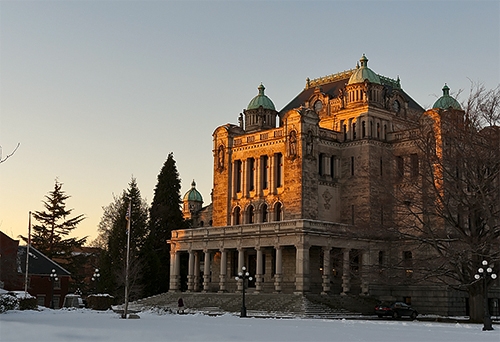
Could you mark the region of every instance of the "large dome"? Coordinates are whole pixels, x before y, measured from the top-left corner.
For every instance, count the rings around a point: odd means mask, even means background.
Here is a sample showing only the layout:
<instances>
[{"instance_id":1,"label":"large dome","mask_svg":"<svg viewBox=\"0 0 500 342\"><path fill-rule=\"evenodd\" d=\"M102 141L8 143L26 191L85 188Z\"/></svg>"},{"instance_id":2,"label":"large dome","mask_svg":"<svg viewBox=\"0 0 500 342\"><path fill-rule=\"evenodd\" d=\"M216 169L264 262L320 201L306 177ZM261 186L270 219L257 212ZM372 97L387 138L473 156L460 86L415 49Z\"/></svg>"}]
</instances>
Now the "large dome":
<instances>
[{"instance_id":1,"label":"large dome","mask_svg":"<svg viewBox=\"0 0 500 342\"><path fill-rule=\"evenodd\" d=\"M202 196L201 195L196 189L196 184L194 180L193 181L191 184L191 189L188 191L186 193L183 198L183 201L188 201L203 202Z\"/></svg>"},{"instance_id":2,"label":"large dome","mask_svg":"<svg viewBox=\"0 0 500 342\"><path fill-rule=\"evenodd\" d=\"M271 99L264 94L265 87L261 84L258 88L259 92L259 94L253 98L250 102L247 107L247 110L257 109L261 106L265 109L270 109L275 110L275 108L274 104Z\"/></svg>"},{"instance_id":3,"label":"large dome","mask_svg":"<svg viewBox=\"0 0 500 342\"><path fill-rule=\"evenodd\" d=\"M379 76L374 72L367 66L368 60L364 54L363 55L360 60L360 62L361 66L358 66L350 78L348 84L362 83L366 80L367 80L371 83L381 84Z\"/></svg>"},{"instance_id":4,"label":"large dome","mask_svg":"<svg viewBox=\"0 0 500 342\"><path fill-rule=\"evenodd\" d=\"M461 106L457 100L449 95L449 90L451 89L445 84L443 88L442 87L443 94L434 104L432 108L449 109L449 108L453 109L462 110Z\"/></svg>"}]
</instances>

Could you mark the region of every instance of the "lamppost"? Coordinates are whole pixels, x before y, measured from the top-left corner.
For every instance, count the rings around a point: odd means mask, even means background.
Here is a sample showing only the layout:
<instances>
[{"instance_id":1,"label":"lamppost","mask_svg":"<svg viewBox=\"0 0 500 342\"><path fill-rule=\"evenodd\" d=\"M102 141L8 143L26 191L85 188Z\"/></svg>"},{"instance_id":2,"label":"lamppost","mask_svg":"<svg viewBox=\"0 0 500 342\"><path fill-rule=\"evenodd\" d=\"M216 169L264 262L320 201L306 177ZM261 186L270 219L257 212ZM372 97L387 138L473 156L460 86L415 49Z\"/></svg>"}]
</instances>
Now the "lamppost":
<instances>
[{"instance_id":1,"label":"lamppost","mask_svg":"<svg viewBox=\"0 0 500 342\"><path fill-rule=\"evenodd\" d=\"M478 268L478 273L474 276L476 280L483 278L483 282L484 316L484 322L483 331L490 330L494 330L492 324L491 317L489 313L488 302L488 293L487 282L489 278L495 280L498 276L493 272L492 265L488 267L488 261L484 260L482 262L482 267Z\"/></svg>"},{"instance_id":2,"label":"lamppost","mask_svg":"<svg viewBox=\"0 0 500 342\"><path fill-rule=\"evenodd\" d=\"M50 276L51 284L51 299L50 308L53 309L54 309L54 282L59 280L56 272L55 269L52 269Z\"/></svg>"},{"instance_id":3,"label":"lamppost","mask_svg":"<svg viewBox=\"0 0 500 342\"><path fill-rule=\"evenodd\" d=\"M238 280L242 280L243 284L242 289L242 305L241 310L240 317L247 317L246 311L245 300L245 284L247 279L252 281L252 278L247 270L245 266L243 266L242 269L235 278L238 282Z\"/></svg>"},{"instance_id":4,"label":"lamppost","mask_svg":"<svg viewBox=\"0 0 500 342\"><path fill-rule=\"evenodd\" d=\"M95 281L95 289L97 293L98 291L98 285L100 277L99 269L97 268L96 267L94 274L92 276L92 281Z\"/></svg>"}]
</instances>

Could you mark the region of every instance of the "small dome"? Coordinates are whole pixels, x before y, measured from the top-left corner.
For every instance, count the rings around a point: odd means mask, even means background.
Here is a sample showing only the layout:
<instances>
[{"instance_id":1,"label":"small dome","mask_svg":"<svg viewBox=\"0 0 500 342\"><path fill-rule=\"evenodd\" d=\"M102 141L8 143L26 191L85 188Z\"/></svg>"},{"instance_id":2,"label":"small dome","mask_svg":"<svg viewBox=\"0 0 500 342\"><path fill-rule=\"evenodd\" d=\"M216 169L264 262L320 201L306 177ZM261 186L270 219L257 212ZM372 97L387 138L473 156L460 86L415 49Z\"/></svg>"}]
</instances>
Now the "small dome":
<instances>
[{"instance_id":1,"label":"small dome","mask_svg":"<svg viewBox=\"0 0 500 342\"><path fill-rule=\"evenodd\" d=\"M253 98L250 102L247 107L247 110L256 109L258 109L261 105L264 109L268 109L275 110L275 108L274 104L271 99L264 94L265 87L261 84L258 88L259 92L259 94Z\"/></svg>"},{"instance_id":2,"label":"small dome","mask_svg":"<svg viewBox=\"0 0 500 342\"><path fill-rule=\"evenodd\" d=\"M188 191L186 193L183 198L183 201L188 201L203 202L202 196L201 195L196 189L196 184L194 180L193 181L191 184L191 189Z\"/></svg>"},{"instance_id":3,"label":"small dome","mask_svg":"<svg viewBox=\"0 0 500 342\"><path fill-rule=\"evenodd\" d=\"M381 84L379 76L374 72L367 66L368 60L364 54L363 55L360 60L361 67L358 65L356 69L350 78L348 84L363 83L366 79L371 83Z\"/></svg>"},{"instance_id":4,"label":"small dome","mask_svg":"<svg viewBox=\"0 0 500 342\"><path fill-rule=\"evenodd\" d=\"M460 110L462 109L461 106L458 101L449 95L449 90L451 89L445 84L443 88L442 87L443 94L434 104L432 108L448 109L450 108Z\"/></svg>"}]
</instances>

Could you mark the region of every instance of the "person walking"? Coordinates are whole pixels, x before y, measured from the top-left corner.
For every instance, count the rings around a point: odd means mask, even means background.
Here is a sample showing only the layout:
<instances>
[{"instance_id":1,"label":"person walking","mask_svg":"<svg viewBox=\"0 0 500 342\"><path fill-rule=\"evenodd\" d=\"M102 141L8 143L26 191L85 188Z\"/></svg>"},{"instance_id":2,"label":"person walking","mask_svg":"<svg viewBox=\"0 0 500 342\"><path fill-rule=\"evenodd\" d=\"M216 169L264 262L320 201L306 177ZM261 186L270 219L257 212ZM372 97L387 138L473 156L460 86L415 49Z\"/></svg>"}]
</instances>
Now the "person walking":
<instances>
[{"instance_id":1,"label":"person walking","mask_svg":"<svg viewBox=\"0 0 500 342\"><path fill-rule=\"evenodd\" d=\"M179 314L182 313L183 315L184 311L184 303L182 298L181 296L178 300L178 309L177 313Z\"/></svg>"}]
</instances>

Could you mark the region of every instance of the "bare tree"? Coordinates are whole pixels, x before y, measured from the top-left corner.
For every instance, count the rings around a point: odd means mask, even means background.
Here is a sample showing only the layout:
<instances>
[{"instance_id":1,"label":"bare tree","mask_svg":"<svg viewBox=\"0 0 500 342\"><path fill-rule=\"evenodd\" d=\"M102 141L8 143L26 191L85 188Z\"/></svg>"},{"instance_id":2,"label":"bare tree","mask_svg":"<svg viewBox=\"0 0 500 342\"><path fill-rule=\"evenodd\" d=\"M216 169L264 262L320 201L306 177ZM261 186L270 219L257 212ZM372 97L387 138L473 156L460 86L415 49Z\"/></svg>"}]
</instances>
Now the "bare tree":
<instances>
[{"instance_id":1,"label":"bare tree","mask_svg":"<svg viewBox=\"0 0 500 342\"><path fill-rule=\"evenodd\" d=\"M3 158L2 148L0 145L0 164L4 162L13 155L14 155L18 148L19 148L20 144L21 143L18 143L13 151L9 154L4 157Z\"/></svg>"},{"instance_id":2,"label":"bare tree","mask_svg":"<svg viewBox=\"0 0 500 342\"><path fill-rule=\"evenodd\" d=\"M500 262L500 87L487 91L482 84L473 84L468 100L462 105L463 110L455 108L427 110L418 123L414 123L406 132L412 142L412 151L395 162L395 183L392 189L394 223L392 225L394 236L412 246L411 265L403 258L401 267L409 272L413 282L422 281L446 284L457 290L467 291L469 295L471 321L481 321L483 297L482 288L473 277L483 258L498 266Z\"/></svg>"}]
</instances>

